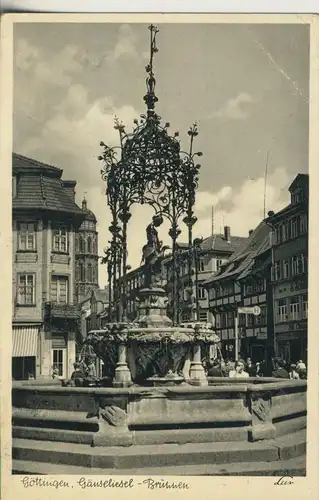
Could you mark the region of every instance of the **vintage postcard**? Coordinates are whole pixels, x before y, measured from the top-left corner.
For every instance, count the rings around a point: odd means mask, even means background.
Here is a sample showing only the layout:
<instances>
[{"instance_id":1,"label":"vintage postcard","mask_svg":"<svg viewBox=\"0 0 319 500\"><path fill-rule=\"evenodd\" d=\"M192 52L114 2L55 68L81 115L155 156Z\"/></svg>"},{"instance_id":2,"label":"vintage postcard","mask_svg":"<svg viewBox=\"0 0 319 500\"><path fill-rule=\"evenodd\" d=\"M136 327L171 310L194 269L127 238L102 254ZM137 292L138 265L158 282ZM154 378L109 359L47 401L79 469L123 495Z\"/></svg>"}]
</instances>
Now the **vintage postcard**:
<instances>
[{"instance_id":1,"label":"vintage postcard","mask_svg":"<svg viewBox=\"0 0 319 500\"><path fill-rule=\"evenodd\" d=\"M279 498L312 498L318 493L316 475L318 464L318 365L315 312L316 308L318 181L318 21L311 15L37 15L6 15L2 21L1 144L2 173L1 198L3 208L1 297L3 306L1 343L2 393L2 481L5 499L17 494L29 498L96 495L182 495L193 498L202 490L228 499L242 491L246 498L275 495Z\"/></svg>"}]
</instances>

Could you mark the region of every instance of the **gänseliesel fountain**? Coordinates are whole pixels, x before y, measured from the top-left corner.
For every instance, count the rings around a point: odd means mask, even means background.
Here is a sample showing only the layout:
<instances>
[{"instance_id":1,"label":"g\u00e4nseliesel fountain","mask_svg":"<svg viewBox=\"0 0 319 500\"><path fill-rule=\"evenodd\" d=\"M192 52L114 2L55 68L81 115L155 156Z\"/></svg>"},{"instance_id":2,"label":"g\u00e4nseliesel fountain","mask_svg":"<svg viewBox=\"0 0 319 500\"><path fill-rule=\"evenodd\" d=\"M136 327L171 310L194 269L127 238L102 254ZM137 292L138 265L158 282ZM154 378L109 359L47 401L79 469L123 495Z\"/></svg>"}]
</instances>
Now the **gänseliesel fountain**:
<instances>
[{"instance_id":1,"label":"g\u00e4nseliesel fountain","mask_svg":"<svg viewBox=\"0 0 319 500\"><path fill-rule=\"evenodd\" d=\"M105 253L109 286L109 322L104 330L90 332L83 350L102 358L111 387L79 387L16 383L12 390L13 452L13 472L24 474L36 473L47 474L120 474L146 474L235 475L290 475L305 475L306 425L306 398L307 382L303 380L278 380L271 378L240 379L207 377L203 367L203 358L217 354L218 338L210 327L202 324L192 317L194 297L193 264L194 255L193 227L196 222L194 208L199 169L196 158L202 154L193 151L194 138L199 134L195 124L189 130L190 145L188 152L182 152L177 134L168 135L169 123L162 126L160 118L155 112L156 97L153 58L157 51L156 40L158 29L150 25L150 61L147 68L146 114L137 120L132 134L127 134L123 125L117 119L115 126L119 133L119 148L111 148L102 143L103 153L100 158L103 163L102 177L106 182L106 194L112 216L110 244ZM155 213L146 230L146 241L142 253L144 282L139 292L139 310L133 322L127 320L127 230L133 203L151 205ZM179 306L179 265L177 240L181 233L181 222L187 227L187 238L189 321L181 325ZM159 240L158 229L166 218L170 223L172 283L172 299L168 313L166 291L156 279L166 251ZM286 459L303 456L301 465Z\"/></svg>"},{"instance_id":2,"label":"g\u00e4nseliesel fountain","mask_svg":"<svg viewBox=\"0 0 319 500\"><path fill-rule=\"evenodd\" d=\"M154 56L158 50L156 43L157 27L150 25L150 61L146 67L147 77L146 81L147 91L144 97L147 109L131 134L127 134L124 126L117 120L114 127L119 131L120 147L112 148L102 143L103 153L99 158L103 162L102 177L107 183L106 194L112 216L110 248L106 250L106 261L109 265L109 287L110 303L109 316L114 318L103 331L91 332L86 341L103 361L107 376L113 378L115 387L153 382L157 384L187 381L197 385L207 385L207 380L202 363L202 359L210 345L215 345L220 341L214 332L198 322L188 328L179 324L179 278L177 258L177 239L181 235L180 222L187 228L188 254L188 293L190 320L192 320L194 297L193 266L193 226L197 220L194 214L195 197L200 166L194 160L203 153L193 151L193 142L198 133L196 123L189 130L190 143L188 152L182 152L177 132L171 136L168 132L169 124L161 125L161 120L155 111L155 104L158 100L155 93ZM126 316L127 274L127 226L131 216L130 209L134 203L151 205L155 213L146 230L147 241L142 250L144 286L139 292L139 308L137 316L133 322L128 322ZM165 218L170 222L172 282L172 318L167 317L167 292L154 281L159 274L166 247L159 241L158 230Z\"/></svg>"}]
</instances>

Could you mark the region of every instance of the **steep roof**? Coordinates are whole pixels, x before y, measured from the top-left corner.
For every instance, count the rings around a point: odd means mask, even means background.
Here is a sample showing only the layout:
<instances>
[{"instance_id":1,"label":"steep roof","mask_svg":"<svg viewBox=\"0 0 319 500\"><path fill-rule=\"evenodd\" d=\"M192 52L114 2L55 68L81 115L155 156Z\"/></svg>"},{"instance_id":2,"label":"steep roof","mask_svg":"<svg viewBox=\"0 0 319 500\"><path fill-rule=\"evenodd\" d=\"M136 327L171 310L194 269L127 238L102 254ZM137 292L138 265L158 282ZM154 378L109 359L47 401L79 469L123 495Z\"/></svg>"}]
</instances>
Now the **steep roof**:
<instances>
[{"instance_id":1,"label":"steep roof","mask_svg":"<svg viewBox=\"0 0 319 500\"><path fill-rule=\"evenodd\" d=\"M247 239L231 256L226 263L217 274L206 280L204 284L207 284L236 276L242 275L244 271L250 269L253 265L255 258L259 255L267 250L270 246L269 236L271 232L271 227L262 221Z\"/></svg>"},{"instance_id":2,"label":"steep roof","mask_svg":"<svg viewBox=\"0 0 319 500\"><path fill-rule=\"evenodd\" d=\"M201 246L202 250L213 250L217 252L219 251L224 252L230 252L232 253L240 248L244 245L248 238L247 237L231 236L229 243L225 238L223 234L215 234L210 236L203 240L203 242Z\"/></svg>"},{"instance_id":3,"label":"steep roof","mask_svg":"<svg viewBox=\"0 0 319 500\"><path fill-rule=\"evenodd\" d=\"M61 179L62 174L62 170L57 168L17 154L13 154L13 173L18 176L16 195L12 200L13 210L40 210L49 211L57 213L65 213L73 215L83 216L83 212L75 203L65 188Z\"/></svg>"},{"instance_id":4,"label":"steep roof","mask_svg":"<svg viewBox=\"0 0 319 500\"><path fill-rule=\"evenodd\" d=\"M214 234L204 239L200 246L203 251L210 251L221 252L232 253L242 247L248 239L247 237L231 236L229 243L223 234ZM188 244L182 242L177 244L181 248L188 248Z\"/></svg>"}]
</instances>

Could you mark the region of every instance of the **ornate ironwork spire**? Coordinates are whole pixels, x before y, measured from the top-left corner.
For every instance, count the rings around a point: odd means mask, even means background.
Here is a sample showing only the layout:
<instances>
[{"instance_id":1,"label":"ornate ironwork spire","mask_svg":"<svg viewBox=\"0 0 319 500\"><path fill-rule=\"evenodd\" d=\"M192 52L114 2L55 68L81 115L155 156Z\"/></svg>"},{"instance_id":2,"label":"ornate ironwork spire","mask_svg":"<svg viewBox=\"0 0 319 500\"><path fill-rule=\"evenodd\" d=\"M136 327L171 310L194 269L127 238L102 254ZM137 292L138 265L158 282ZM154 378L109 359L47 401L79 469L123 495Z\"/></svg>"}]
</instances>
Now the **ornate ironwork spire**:
<instances>
[{"instance_id":1,"label":"ornate ironwork spire","mask_svg":"<svg viewBox=\"0 0 319 500\"><path fill-rule=\"evenodd\" d=\"M155 53L159 51L156 45L156 36L159 30L156 26L150 24L149 28L150 32L150 62L145 68L148 75L146 79L146 83L147 91L146 95L144 96L144 100L147 106L147 117L149 118L154 117L155 113L154 111L155 103L159 100L155 94L155 89L156 81L154 76L153 67L153 58Z\"/></svg>"}]
</instances>

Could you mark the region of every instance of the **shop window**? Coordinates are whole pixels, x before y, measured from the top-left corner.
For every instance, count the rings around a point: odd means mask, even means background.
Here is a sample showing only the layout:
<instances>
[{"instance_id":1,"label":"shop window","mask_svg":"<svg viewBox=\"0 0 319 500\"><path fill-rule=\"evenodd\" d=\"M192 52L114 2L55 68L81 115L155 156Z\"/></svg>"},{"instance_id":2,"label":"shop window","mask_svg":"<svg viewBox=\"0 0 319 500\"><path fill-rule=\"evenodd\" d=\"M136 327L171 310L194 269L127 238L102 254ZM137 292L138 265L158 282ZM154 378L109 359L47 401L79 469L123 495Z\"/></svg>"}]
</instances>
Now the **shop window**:
<instances>
[{"instance_id":1,"label":"shop window","mask_svg":"<svg viewBox=\"0 0 319 500\"><path fill-rule=\"evenodd\" d=\"M18 236L18 251L36 251L36 224L33 222L22 222L18 224L19 231Z\"/></svg>"},{"instance_id":2,"label":"shop window","mask_svg":"<svg viewBox=\"0 0 319 500\"><path fill-rule=\"evenodd\" d=\"M18 305L35 305L36 300L35 299L35 274L18 274L18 288L17 299Z\"/></svg>"}]
</instances>

